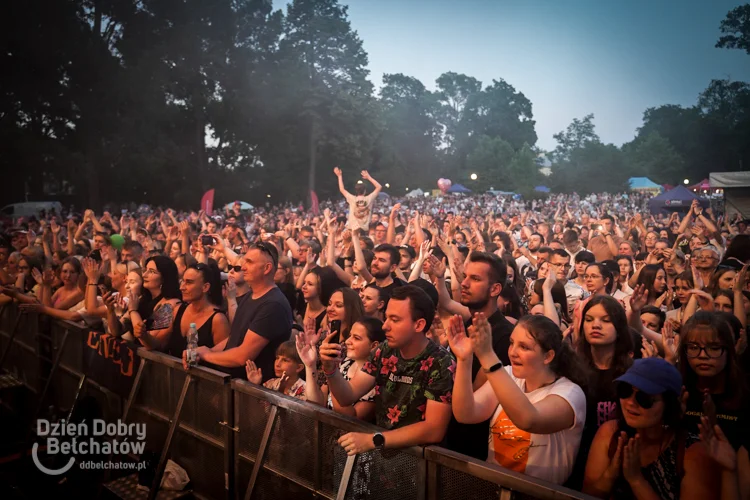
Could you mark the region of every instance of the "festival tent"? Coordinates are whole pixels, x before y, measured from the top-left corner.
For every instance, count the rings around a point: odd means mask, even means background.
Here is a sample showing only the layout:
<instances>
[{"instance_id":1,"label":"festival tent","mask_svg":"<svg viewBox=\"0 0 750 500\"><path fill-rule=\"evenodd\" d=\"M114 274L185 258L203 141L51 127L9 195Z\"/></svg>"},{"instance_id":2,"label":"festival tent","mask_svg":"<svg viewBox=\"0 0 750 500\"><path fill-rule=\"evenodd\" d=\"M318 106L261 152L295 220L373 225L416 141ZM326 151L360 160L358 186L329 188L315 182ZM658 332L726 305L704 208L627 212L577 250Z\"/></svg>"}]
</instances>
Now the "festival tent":
<instances>
[{"instance_id":1,"label":"festival tent","mask_svg":"<svg viewBox=\"0 0 750 500\"><path fill-rule=\"evenodd\" d=\"M418 188L406 194L407 199L408 198L412 198L423 197L425 192Z\"/></svg>"},{"instance_id":2,"label":"festival tent","mask_svg":"<svg viewBox=\"0 0 750 500\"><path fill-rule=\"evenodd\" d=\"M673 189L657 196L649 200L649 208L652 214L678 212L687 212L692 204L693 200L698 200L703 208L707 208L711 205L708 200L697 196L687 188L682 186L678 186Z\"/></svg>"},{"instance_id":3,"label":"festival tent","mask_svg":"<svg viewBox=\"0 0 750 500\"><path fill-rule=\"evenodd\" d=\"M538 192L548 193L551 191L550 188L549 188L545 186L542 185L534 187L536 188L533 189Z\"/></svg>"},{"instance_id":4,"label":"festival tent","mask_svg":"<svg viewBox=\"0 0 750 500\"><path fill-rule=\"evenodd\" d=\"M446 191L449 193L469 193L472 191L460 184L454 184Z\"/></svg>"},{"instance_id":5,"label":"festival tent","mask_svg":"<svg viewBox=\"0 0 750 500\"><path fill-rule=\"evenodd\" d=\"M252 210L254 207L249 203L242 201L240 201L240 209L243 210ZM227 211L231 211L235 203L236 202L232 202L224 206L224 210Z\"/></svg>"},{"instance_id":6,"label":"festival tent","mask_svg":"<svg viewBox=\"0 0 750 500\"><path fill-rule=\"evenodd\" d=\"M646 177L633 177L628 180L631 191L649 192L653 192L655 194L661 192L662 188L660 185L655 183Z\"/></svg>"},{"instance_id":7,"label":"festival tent","mask_svg":"<svg viewBox=\"0 0 750 500\"><path fill-rule=\"evenodd\" d=\"M708 191L712 188L710 184L709 179L704 179L698 183L694 185L689 187L691 191L699 193L703 193L704 191Z\"/></svg>"},{"instance_id":8,"label":"festival tent","mask_svg":"<svg viewBox=\"0 0 750 500\"><path fill-rule=\"evenodd\" d=\"M740 171L736 172L723 172L710 174L710 187L718 192L722 191L724 195L725 207L725 213L727 217L732 217L735 213L739 213L743 218L750 218L750 171Z\"/></svg>"}]
</instances>

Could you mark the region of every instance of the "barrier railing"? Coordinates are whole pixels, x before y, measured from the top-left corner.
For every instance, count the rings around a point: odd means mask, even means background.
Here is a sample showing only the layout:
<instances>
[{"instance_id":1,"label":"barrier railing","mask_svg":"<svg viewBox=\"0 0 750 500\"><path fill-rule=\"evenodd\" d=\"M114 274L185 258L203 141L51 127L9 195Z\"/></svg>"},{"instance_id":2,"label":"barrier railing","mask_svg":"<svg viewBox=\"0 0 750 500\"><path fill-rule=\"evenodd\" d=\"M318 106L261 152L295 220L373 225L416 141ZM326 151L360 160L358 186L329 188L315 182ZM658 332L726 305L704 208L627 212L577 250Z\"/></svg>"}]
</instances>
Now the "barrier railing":
<instances>
[{"instance_id":1,"label":"barrier railing","mask_svg":"<svg viewBox=\"0 0 750 500\"><path fill-rule=\"evenodd\" d=\"M146 423L146 449L155 452L158 460L149 498L155 498L168 459L172 459L187 471L195 494L200 497L233 499L324 498L332 500L359 499L477 500L527 498L563 500L592 498L580 493L459 454L437 446L415 447L397 450L376 450L348 458L336 441L344 432L373 432L376 427L331 411L237 379L231 380L228 374L203 367L195 367L185 371L180 360L165 354L139 349L141 362L122 413L103 412L130 422ZM25 384L44 398L46 385L55 404L71 413L83 390L94 388L102 404L120 403L118 396L96 381L96 373L87 373L81 343L85 342L86 329L72 323L56 322L51 329L52 348L50 385L34 380L29 356L7 356L5 370L23 374ZM0 312L0 350L14 343L22 342L18 352L38 354L39 348L27 343L36 336L36 326L4 310ZM107 488L124 497L136 487L136 477L130 476L113 480Z\"/></svg>"}]
</instances>

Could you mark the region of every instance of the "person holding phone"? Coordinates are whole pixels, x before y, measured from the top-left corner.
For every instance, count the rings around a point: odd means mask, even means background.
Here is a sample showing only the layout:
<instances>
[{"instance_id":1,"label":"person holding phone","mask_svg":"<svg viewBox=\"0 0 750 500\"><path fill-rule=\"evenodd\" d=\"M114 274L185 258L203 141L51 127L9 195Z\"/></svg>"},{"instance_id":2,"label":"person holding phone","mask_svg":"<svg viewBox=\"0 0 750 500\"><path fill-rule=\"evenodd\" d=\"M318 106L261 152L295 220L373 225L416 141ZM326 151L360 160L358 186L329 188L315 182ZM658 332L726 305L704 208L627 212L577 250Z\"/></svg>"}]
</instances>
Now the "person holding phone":
<instances>
[{"instance_id":1,"label":"person holding phone","mask_svg":"<svg viewBox=\"0 0 750 500\"><path fill-rule=\"evenodd\" d=\"M676 368L661 358L638 359L624 374L615 380L618 402L617 419L609 421L600 427L589 450L582 492L603 498L695 499L718 498L712 477L714 468L702 446L687 447L683 424L680 398L682 378Z\"/></svg>"}]
</instances>

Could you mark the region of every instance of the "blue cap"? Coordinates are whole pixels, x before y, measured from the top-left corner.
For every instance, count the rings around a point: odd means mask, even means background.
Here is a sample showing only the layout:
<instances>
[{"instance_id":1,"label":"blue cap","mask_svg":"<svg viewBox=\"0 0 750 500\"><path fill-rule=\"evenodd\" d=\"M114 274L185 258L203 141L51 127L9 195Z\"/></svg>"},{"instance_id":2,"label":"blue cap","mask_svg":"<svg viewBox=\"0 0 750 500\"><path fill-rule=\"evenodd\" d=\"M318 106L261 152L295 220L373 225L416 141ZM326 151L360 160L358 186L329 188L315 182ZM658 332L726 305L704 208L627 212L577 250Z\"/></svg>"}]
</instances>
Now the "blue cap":
<instances>
[{"instance_id":1,"label":"blue cap","mask_svg":"<svg viewBox=\"0 0 750 500\"><path fill-rule=\"evenodd\" d=\"M632 366L623 375L616 379L617 382L625 382L630 384L634 387L643 392L650 395L655 395L670 391L679 396L681 392L682 384L682 377L678 370L672 365L663 359L658 358L648 358L635 360Z\"/></svg>"}]
</instances>

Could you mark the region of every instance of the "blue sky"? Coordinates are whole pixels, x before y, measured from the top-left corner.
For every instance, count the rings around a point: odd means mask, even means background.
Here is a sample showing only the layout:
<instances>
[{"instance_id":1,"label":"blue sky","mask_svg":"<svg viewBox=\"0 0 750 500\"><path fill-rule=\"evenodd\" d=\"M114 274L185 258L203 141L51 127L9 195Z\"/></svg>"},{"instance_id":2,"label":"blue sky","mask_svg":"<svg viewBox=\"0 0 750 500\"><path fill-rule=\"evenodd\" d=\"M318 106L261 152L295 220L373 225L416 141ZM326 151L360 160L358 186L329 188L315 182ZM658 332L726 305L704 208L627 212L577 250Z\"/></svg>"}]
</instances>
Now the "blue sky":
<instances>
[{"instance_id":1,"label":"blue sky","mask_svg":"<svg viewBox=\"0 0 750 500\"><path fill-rule=\"evenodd\" d=\"M468 74L489 85L492 79L503 78L532 101L538 139L537 145L545 149L554 149L553 134L563 129L575 118L594 112L597 131L603 141L619 145L632 139L646 108L667 104L693 105L712 79L728 78L750 82L750 56L743 51L713 48L719 36L719 24L730 9L746 2L722 0L604 0L389 0L345 0L352 26L358 33L368 54L372 82L379 87L383 73L401 73L418 78L431 90L438 75L448 71ZM273 5L278 8L287 3L277 0Z\"/></svg>"}]
</instances>

